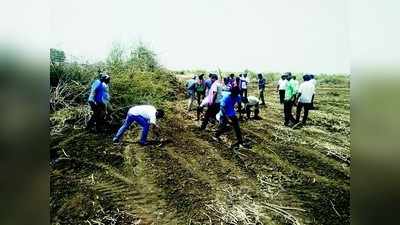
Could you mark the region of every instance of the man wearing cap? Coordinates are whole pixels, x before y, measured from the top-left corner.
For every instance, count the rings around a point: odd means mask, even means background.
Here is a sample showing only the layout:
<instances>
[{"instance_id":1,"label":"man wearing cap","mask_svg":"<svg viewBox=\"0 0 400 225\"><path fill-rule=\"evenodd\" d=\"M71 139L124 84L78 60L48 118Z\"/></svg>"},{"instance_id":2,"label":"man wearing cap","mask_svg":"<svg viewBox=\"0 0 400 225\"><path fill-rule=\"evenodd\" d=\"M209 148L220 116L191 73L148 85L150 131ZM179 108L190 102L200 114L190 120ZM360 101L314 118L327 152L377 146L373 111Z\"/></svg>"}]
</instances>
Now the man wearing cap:
<instances>
[{"instance_id":1,"label":"man wearing cap","mask_svg":"<svg viewBox=\"0 0 400 225\"><path fill-rule=\"evenodd\" d=\"M108 83L110 82L110 76L106 74L102 74L99 80L100 81L95 81L93 82L91 91L89 97L88 101L90 105L93 112L91 119L88 121L87 128L90 129L95 125L96 125L96 131L100 131L103 127L105 119L106 111L108 107L110 98L109 91Z\"/></svg>"}]
</instances>

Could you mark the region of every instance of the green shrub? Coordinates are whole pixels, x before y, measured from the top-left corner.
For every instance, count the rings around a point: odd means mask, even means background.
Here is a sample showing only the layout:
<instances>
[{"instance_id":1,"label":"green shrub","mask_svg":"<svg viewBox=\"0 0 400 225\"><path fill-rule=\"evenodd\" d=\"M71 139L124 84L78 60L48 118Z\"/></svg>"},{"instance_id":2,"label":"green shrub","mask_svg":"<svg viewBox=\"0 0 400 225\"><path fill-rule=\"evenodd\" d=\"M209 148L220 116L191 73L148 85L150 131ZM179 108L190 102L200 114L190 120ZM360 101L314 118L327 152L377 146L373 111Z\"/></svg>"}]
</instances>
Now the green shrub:
<instances>
[{"instance_id":1,"label":"green shrub","mask_svg":"<svg viewBox=\"0 0 400 225\"><path fill-rule=\"evenodd\" d=\"M56 86L60 81L67 82L74 81L84 85L88 84L92 80L97 77L98 71L101 65L95 64L81 64L77 62L72 63L52 64L50 66L50 83L52 87Z\"/></svg>"},{"instance_id":2,"label":"green shrub","mask_svg":"<svg viewBox=\"0 0 400 225\"><path fill-rule=\"evenodd\" d=\"M179 85L174 75L161 70L158 70L154 72L143 72L137 71L131 72L129 71L113 76L110 87L111 95L113 104L121 107L130 105L141 104L149 104L160 105L162 102L174 99Z\"/></svg>"},{"instance_id":3,"label":"green shrub","mask_svg":"<svg viewBox=\"0 0 400 225\"><path fill-rule=\"evenodd\" d=\"M345 75L331 75L321 74L316 76L316 80L321 84L334 85L341 85L346 86L350 85L350 81L349 76Z\"/></svg>"},{"instance_id":4,"label":"green shrub","mask_svg":"<svg viewBox=\"0 0 400 225\"><path fill-rule=\"evenodd\" d=\"M156 59L155 54L142 45L132 51L133 53L129 57L125 57L125 50L117 46L113 48L105 63L89 64L82 64L77 62L69 63L52 63L50 67L50 81L52 86L50 96L50 123L52 134L61 134L67 127L84 125L90 114L89 108L86 104L91 82L98 77L98 69L105 70L111 75L111 81L109 85L111 98L110 102L114 111L114 118L119 121L125 116L126 109L133 105L142 104L151 104L159 107L164 105L167 101L176 99L177 94L180 89L180 85L173 73L160 67Z\"/></svg>"}]
</instances>

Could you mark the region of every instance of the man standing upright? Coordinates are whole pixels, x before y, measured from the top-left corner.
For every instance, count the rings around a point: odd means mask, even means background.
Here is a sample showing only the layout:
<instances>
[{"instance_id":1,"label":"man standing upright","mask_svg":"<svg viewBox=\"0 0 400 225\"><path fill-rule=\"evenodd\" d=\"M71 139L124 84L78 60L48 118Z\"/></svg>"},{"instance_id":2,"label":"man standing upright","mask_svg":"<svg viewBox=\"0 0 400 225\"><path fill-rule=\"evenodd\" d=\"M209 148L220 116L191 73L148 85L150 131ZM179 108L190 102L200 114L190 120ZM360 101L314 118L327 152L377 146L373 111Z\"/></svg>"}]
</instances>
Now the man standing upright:
<instances>
[{"instance_id":1,"label":"man standing upright","mask_svg":"<svg viewBox=\"0 0 400 225\"><path fill-rule=\"evenodd\" d=\"M259 105L265 105L264 94L265 89L266 85L266 81L262 74L260 72L258 75L258 85L259 93L259 97L261 101L261 104Z\"/></svg>"},{"instance_id":2,"label":"man standing upright","mask_svg":"<svg viewBox=\"0 0 400 225\"><path fill-rule=\"evenodd\" d=\"M212 85L208 94L202 104L201 106L202 108L204 103L205 105L203 106L207 106L207 111L206 111L201 125L200 130L204 130L206 127L209 121L213 118L215 119L216 114L219 112L220 108L220 102L222 98L222 86L220 82L218 82L218 76L214 73L211 77L211 79Z\"/></svg>"},{"instance_id":3,"label":"man standing upright","mask_svg":"<svg viewBox=\"0 0 400 225\"><path fill-rule=\"evenodd\" d=\"M302 121L302 124L305 125L308 117L308 113L310 108L311 108L312 97L315 93L315 89L314 84L310 81L310 77L309 75L305 75L303 76L304 82L300 85L297 96L298 101L296 113L296 127L298 123L299 124L300 120L300 116L303 106L304 108L304 113Z\"/></svg>"},{"instance_id":4,"label":"man standing upright","mask_svg":"<svg viewBox=\"0 0 400 225\"><path fill-rule=\"evenodd\" d=\"M203 74L199 75L199 76L195 86L196 96L197 94L197 101L199 107L201 103L201 102L205 95L205 86L204 77L203 79L204 74Z\"/></svg>"},{"instance_id":5,"label":"man standing upright","mask_svg":"<svg viewBox=\"0 0 400 225\"><path fill-rule=\"evenodd\" d=\"M206 90L205 92L205 96L207 96L212 84L211 79L212 74L210 72L209 75L208 79L205 80L205 86Z\"/></svg>"},{"instance_id":6,"label":"man standing upright","mask_svg":"<svg viewBox=\"0 0 400 225\"><path fill-rule=\"evenodd\" d=\"M188 97L189 95L188 104L188 111L191 111L193 101L195 97L195 88L196 80L196 76L193 76L192 79L188 80L186 85L187 91Z\"/></svg>"},{"instance_id":7,"label":"man standing upright","mask_svg":"<svg viewBox=\"0 0 400 225\"><path fill-rule=\"evenodd\" d=\"M316 88L316 86L317 82L313 74L311 74L309 75L310 79L310 81L313 85L315 90ZM312 97L310 109L315 109L314 104L314 102L315 92Z\"/></svg>"},{"instance_id":8,"label":"man standing upright","mask_svg":"<svg viewBox=\"0 0 400 225\"><path fill-rule=\"evenodd\" d=\"M280 104L283 104L284 102L285 95L286 83L287 85L286 75L282 75L280 80L278 81L277 90L279 93Z\"/></svg>"},{"instance_id":9,"label":"man standing upright","mask_svg":"<svg viewBox=\"0 0 400 225\"><path fill-rule=\"evenodd\" d=\"M228 84L230 87L231 89L234 85L236 80L235 79L235 75L232 73L231 73L228 78Z\"/></svg>"},{"instance_id":10,"label":"man standing upright","mask_svg":"<svg viewBox=\"0 0 400 225\"><path fill-rule=\"evenodd\" d=\"M291 73L289 71L287 74L286 72L286 77L287 81L286 85L284 103L284 125L287 126L292 126L295 122L295 120L292 114L292 109L297 91L296 88L295 84L292 79Z\"/></svg>"},{"instance_id":11,"label":"man standing upright","mask_svg":"<svg viewBox=\"0 0 400 225\"><path fill-rule=\"evenodd\" d=\"M110 78L111 77L106 74L102 74L98 83L96 80L92 85L92 89L88 101L90 105L93 112L93 114L89 121L88 120L87 128L90 129L95 125L96 126L96 130L97 132L102 130L104 125L105 119L106 114L109 103L110 98L108 84L110 82Z\"/></svg>"},{"instance_id":12,"label":"man standing upright","mask_svg":"<svg viewBox=\"0 0 400 225\"><path fill-rule=\"evenodd\" d=\"M246 72L241 78L241 97L247 98L247 93L248 93L247 91L249 80Z\"/></svg>"}]
</instances>

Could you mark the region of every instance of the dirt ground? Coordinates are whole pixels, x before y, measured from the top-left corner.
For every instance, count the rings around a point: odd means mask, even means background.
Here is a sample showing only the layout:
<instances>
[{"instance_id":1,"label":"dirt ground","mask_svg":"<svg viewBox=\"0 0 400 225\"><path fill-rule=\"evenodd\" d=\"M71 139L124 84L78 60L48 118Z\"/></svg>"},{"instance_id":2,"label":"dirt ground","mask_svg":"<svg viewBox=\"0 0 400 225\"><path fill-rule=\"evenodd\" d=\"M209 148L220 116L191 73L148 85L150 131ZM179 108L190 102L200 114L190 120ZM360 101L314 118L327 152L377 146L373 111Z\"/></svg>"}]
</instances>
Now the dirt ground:
<instances>
[{"instance_id":1,"label":"dirt ground","mask_svg":"<svg viewBox=\"0 0 400 225\"><path fill-rule=\"evenodd\" d=\"M50 182L51 190L50 205L51 213L51 224L330 224L350 224L350 106L349 87L319 85L315 101L318 110L310 111L308 125L299 129L287 128L283 126L283 106L278 103L278 96L273 87L269 84L266 95L267 105L261 109L262 120L241 121L241 128L246 142L251 145L251 149L232 150L229 146L230 140L234 139L233 131L223 138L223 143L214 142L211 138L216 127L210 126L202 132L196 130L195 112L187 112L185 99L181 95L178 101L169 103L168 116L161 122L162 136L166 141L161 145L154 145L142 147L137 144L140 131L138 127L134 127L126 133L122 145L112 145L111 140L114 131L102 134L94 134L78 128L69 130L66 135L51 138L51 151L57 153L58 158L55 164L51 166ZM250 95L257 95L256 86L250 86Z\"/></svg>"}]
</instances>

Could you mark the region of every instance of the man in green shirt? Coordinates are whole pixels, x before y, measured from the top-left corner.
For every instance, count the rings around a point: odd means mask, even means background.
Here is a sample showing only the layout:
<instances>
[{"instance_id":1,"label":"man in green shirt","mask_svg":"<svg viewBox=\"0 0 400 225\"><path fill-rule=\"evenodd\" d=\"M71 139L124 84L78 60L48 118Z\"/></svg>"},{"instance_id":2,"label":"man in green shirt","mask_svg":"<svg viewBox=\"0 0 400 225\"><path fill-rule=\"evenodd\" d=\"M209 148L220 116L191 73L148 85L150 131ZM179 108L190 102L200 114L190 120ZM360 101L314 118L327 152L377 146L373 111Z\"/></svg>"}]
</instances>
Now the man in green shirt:
<instances>
[{"instance_id":1,"label":"man in green shirt","mask_svg":"<svg viewBox=\"0 0 400 225\"><path fill-rule=\"evenodd\" d=\"M284 125L287 126L293 126L294 122L295 124L295 119L292 114L292 109L295 99L296 94L297 92L297 88L296 84L292 78L292 76L291 72L288 72L284 74L287 76L287 83L285 91L284 106Z\"/></svg>"}]
</instances>

